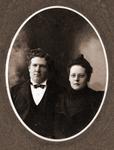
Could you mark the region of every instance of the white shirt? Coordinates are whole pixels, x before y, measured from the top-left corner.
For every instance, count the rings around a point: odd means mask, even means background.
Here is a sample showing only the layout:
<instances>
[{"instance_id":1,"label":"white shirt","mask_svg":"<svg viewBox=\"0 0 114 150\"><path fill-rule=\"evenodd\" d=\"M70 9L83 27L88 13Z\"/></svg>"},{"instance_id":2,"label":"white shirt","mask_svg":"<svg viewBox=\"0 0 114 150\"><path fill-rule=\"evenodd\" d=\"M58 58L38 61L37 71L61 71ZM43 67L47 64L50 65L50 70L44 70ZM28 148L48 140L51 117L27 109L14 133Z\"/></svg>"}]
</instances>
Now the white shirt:
<instances>
[{"instance_id":1,"label":"white shirt","mask_svg":"<svg viewBox=\"0 0 114 150\"><path fill-rule=\"evenodd\" d=\"M46 86L44 88L38 87L39 88L34 88L34 86L33 85L35 85L32 81L30 81L34 84L32 85L31 83L31 90L33 98L34 101L36 105L38 105L42 99L44 95L47 88L47 81L45 81L42 83L41 84Z\"/></svg>"}]
</instances>

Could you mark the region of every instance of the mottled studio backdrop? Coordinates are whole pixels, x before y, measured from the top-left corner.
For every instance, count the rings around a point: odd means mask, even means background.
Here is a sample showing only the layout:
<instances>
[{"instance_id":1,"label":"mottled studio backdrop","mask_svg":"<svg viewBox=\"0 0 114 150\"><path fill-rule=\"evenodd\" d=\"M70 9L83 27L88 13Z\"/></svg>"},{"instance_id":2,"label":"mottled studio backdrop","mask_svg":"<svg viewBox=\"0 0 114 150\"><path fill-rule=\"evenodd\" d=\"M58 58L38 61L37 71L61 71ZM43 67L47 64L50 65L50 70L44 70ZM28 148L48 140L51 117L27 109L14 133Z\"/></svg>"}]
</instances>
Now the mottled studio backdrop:
<instances>
[{"instance_id":1,"label":"mottled studio backdrop","mask_svg":"<svg viewBox=\"0 0 114 150\"><path fill-rule=\"evenodd\" d=\"M23 27L18 34L13 45L13 48L10 56L9 71L9 79L10 87L27 78L27 73L26 75L27 70L26 61L26 56L29 49L37 48L39 47L43 49L51 55L55 62L56 72L55 80L57 80L60 84L65 85L67 84L68 77L67 72L67 66L70 60L76 57L80 53L84 54L85 58L90 62L93 67L93 72L90 84L91 87L96 90L103 90L105 89L106 77L106 62L103 49L99 39L97 35L92 27L83 17L76 13L67 9L57 7L59 8L55 8L44 10L34 16L29 20L25 23Z\"/></svg>"}]
</instances>

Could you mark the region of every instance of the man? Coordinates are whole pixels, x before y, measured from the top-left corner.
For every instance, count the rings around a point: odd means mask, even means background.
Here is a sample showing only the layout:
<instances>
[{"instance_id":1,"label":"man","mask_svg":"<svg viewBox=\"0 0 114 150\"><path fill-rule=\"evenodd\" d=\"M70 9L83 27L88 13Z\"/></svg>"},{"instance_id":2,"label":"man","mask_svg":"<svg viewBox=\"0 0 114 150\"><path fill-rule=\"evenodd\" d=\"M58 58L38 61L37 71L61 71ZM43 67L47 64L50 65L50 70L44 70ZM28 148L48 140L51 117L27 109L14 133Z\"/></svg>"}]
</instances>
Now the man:
<instances>
[{"instance_id":1,"label":"man","mask_svg":"<svg viewBox=\"0 0 114 150\"><path fill-rule=\"evenodd\" d=\"M51 81L50 76L51 71L52 73L52 62L48 54L43 51L40 48L31 50L28 56L28 70L30 79L19 85L17 85L11 89L12 100L13 100L16 110L27 126L35 132L43 136L53 138L54 136L54 132L53 134L54 128L54 123L55 107L56 101L58 97L59 89L57 85Z\"/></svg>"}]
</instances>

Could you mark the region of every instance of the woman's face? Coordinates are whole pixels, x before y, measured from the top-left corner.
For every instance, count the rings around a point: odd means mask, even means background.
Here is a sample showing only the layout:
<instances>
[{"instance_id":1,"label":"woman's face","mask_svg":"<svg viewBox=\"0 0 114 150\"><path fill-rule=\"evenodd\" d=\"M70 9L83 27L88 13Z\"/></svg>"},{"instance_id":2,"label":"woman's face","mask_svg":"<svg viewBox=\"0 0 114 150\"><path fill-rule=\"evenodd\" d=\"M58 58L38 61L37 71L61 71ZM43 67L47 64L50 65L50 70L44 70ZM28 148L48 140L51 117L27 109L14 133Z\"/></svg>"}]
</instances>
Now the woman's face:
<instances>
[{"instance_id":1,"label":"woman's face","mask_svg":"<svg viewBox=\"0 0 114 150\"><path fill-rule=\"evenodd\" d=\"M70 86L71 84L72 89L77 90L83 89L87 84L87 74L85 68L79 65L73 65L72 67L71 65L69 76Z\"/></svg>"}]
</instances>

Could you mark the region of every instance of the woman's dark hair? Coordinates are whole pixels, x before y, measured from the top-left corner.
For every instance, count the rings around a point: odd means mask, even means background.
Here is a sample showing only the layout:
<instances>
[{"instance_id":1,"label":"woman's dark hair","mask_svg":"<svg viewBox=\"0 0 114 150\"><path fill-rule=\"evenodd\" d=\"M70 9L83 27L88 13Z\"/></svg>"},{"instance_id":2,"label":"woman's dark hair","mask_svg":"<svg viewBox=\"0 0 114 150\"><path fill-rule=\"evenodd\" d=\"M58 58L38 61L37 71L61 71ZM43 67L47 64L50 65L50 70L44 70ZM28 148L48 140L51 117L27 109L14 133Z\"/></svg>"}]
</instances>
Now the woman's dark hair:
<instances>
[{"instance_id":1,"label":"woman's dark hair","mask_svg":"<svg viewBox=\"0 0 114 150\"><path fill-rule=\"evenodd\" d=\"M84 58L83 54L80 54L79 56L71 61L68 66L68 72L70 72L70 68L75 65L79 65L83 67L84 68L85 68L87 74L88 82L90 80L92 72L93 72L93 69L89 62Z\"/></svg>"}]
</instances>

